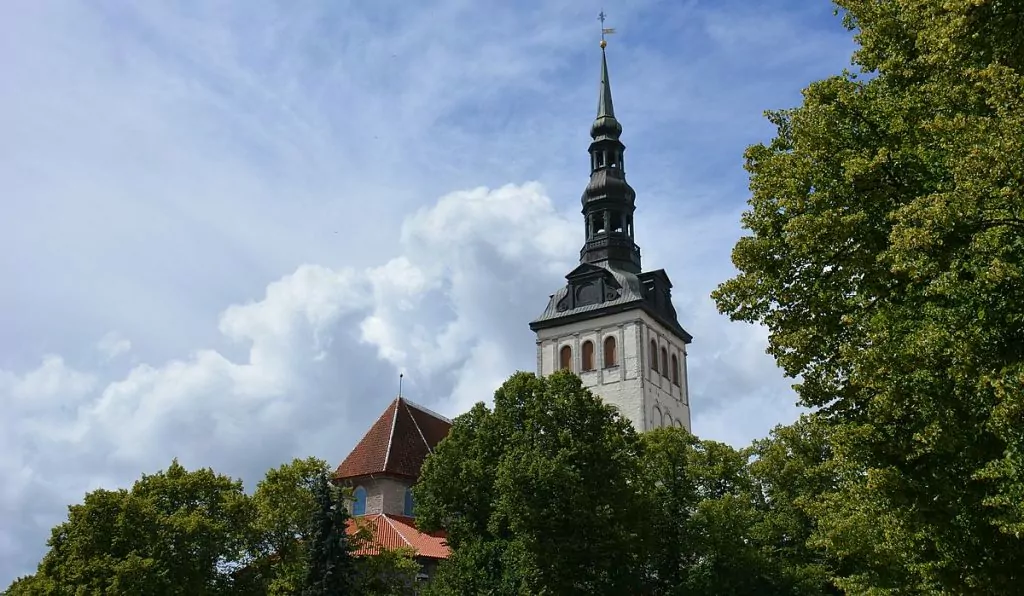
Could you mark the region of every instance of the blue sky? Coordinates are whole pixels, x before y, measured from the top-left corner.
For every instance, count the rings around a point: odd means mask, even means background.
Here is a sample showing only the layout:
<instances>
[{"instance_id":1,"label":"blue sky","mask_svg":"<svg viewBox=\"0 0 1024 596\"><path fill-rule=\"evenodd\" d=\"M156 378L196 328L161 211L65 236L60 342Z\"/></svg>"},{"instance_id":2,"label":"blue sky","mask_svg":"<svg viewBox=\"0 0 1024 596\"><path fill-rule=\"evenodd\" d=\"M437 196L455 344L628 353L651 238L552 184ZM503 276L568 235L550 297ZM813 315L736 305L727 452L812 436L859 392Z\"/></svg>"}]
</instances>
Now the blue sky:
<instances>
[{"instance_id":1,"label":"blue sky","mask_svg":"<svg viewBox=\"0 0 1024 596\"><path fill-rule=\"evenodd\" d=\"M599 2L558 0L511 3L447 0L428 2L195 2L9 2L0 7L0 54L6 83L0 92L0 276L0 428L0 587L35 567L51 527L91 488L124 486L179 457L186 466L210 466L254 484L269 467L308 454L339 462L396 392L398 372L406 373L406 396L451 416L484 399L513 371L535 367L533 337L527 326L577 259L583 231L578 201L588 177L587 136L597 102ZM608 57L617 114L624 127L627 178L638 193L636 227L646 269L667 269L682 325L695 336L689 363L694 432L740 446L797 416L790 384L764 353L767 332L720 317L707 295L733 272L729 257L747 195L742 151L773 134L761 112L799 104L803 86L846 68L854 44L827 2L637 1L604 5L612 28Z\"/></svg>"}]
</instances>

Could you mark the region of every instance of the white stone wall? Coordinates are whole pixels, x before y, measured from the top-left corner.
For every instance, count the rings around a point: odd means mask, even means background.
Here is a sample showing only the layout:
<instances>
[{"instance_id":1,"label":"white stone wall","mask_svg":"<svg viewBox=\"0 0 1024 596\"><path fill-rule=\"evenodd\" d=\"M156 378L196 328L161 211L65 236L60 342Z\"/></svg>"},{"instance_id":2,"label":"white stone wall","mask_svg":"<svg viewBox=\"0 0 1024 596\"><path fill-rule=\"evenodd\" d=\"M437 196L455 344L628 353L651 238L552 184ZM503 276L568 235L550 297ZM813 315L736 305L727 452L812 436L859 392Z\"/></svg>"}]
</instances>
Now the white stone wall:
<instances>
[{"instance_id":1,"label":"white stone wall","mask_svg":"<svg viewBox=\"0 0 1024 596\"><path fill-rule=\"evenodd\" d=\"M656 428L666 426L677 426L691 430L686 361L686 345L679 339L654 320L647 320L644 329L644 341L643 346L645 355L644 370L645 403L647 408L647 428ZM659 361L657 372L650 365L650 348L652 339L656 344ZM678 360L679 374L678 385L672 381L671 364L673 354ZM660 351L662 347L666 348L668 355L669 370L663 371L660 359Z\"/></svg>"},{"instance_id":2,"label":"white stone wall","mask_svg":"<svg viewBox=\"0 0 1024 596\"><path fill-rule=\"evenodd\" d=\"M346 481L345 484L353 489L360 486L367 490L365 515L384 513L390 515L404 515L405 499L405 491L412 483L395 478L380 476L364 477L357 480ZM352 508L350 502L349 507L350 513Z\"/></svg>"},{"instance_id":3,"label":"white stone wall","mask_svg":"<svg viewBox=\"0 0 1024 596\"><path fill-rule=\"evenodd\" d=\"M633 310L539 331L537 340L538 358L538 374L545 376L559 369L559 356L561 348L567 345L572 349L572 370L580 376L585 386L608 403L616 406L622 415L631 421L635 428L642 431L671 424L690 429L689 403L686 379L685 348L683 342L641 310ZM649 343L652 338L667 349L679 359L680 376L679 385L672 384L671 379L651 370L649 363ZM618 354L615 367L604 368L604 339L609 335L615 336ZM582 371L582 344L588 340L594 343L594 371Z\"/></svg>"}]
</instances>

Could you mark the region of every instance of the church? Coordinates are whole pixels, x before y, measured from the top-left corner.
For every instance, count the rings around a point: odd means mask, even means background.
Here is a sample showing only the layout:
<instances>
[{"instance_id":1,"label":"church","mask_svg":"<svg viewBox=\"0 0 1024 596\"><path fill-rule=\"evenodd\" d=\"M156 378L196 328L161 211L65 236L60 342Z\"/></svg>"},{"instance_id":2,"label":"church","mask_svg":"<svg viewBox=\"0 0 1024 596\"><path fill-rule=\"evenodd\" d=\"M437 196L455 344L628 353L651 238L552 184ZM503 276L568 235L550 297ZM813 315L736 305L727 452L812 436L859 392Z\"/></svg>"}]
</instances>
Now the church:
<instances>
[{"instance_id":1,"label":"church","mask_svg":"<svg viewBox=\"0 0 1024 596\"><path fill-rule=\"evenodd\" d=\"M529 326L536 333L537 373L544 376L565 368L579 375L587 388L613 406L641 432L671 425L691 430L686 365L687 346L693 338L681 327L671 300L671 282L665 270L643 271L640 250L635 241L634 217L636 193L626 180L622 126L615 116L604 41L601 41L601 70L597 114L590 131L590 179L581 197L584 233L579 265L566 275L566 284L551 295L545 309ZM353 490L353 524L367 524L374 535L376 548L411 547L427 576L448 553L443 533L427 534L416 529L411 489L427 456L447 434L453 422L400 396L394 400L340 465L335 474L336 482Z\"/></svg>"}]
</instances>

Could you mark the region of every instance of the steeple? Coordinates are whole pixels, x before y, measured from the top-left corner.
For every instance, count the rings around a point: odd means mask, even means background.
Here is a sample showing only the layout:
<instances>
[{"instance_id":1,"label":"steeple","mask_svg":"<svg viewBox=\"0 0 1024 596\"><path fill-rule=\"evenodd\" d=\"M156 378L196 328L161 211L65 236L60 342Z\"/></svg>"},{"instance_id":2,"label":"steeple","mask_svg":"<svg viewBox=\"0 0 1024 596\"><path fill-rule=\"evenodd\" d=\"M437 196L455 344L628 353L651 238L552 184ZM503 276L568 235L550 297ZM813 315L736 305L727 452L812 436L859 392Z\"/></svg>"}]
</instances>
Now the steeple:
<instances>
[{"instance_id":1,"label":"steeple","mask_svg":"<svg viewBox=\"0 0 1024 596\"><path fill-rule=\"evenodd\" d=\"M623 128L615 116L606 56L606 42L601 40L601 75L597 114L590 131L592 139L589 149L591 160L591 177L581 199L585 225L585 242L580 254L580 262L600 265L636 274L641 272L640 250L634 241L633 216L635 209L635 192L626 181L624 169L624 144L619 140Z\"/></svg>"},{"instance_id":2,"label":"steeple","mask_svg":"<svg viewBox=\"0 0 1024 596\"><path fill-rule=\"evenodd\" d=\"M569 370L579 375L584 385L607 403L612 405L640 431L667 426L691 428L686 366L687 346L693 337L681 327L672 300L672 284L665 270L642 271L640 251L634 241L635 192L626 181L623 164L624 146L620 140L622 128L614 112L604 36L615 31L603 28L605 17L602 11L601 74L596 117L591 127L591 177L582 198L586 240L580 254L580 263L565 276L566 283L549 297L545 311L529 324L536 335L538 375L549 375L558 370Z\"/></svg>"},{"instance_id":3,"label":"steeple","mask_svg":"<svg viewBox=\"0 0 1024 596\"><path fill-rule=\"evenodd\" d=\"M591 136L596 139L600 136L617 140L622 131L622 127L615 117L614 108L608 71L606 53L605 49L606 45L602 41L602 64L598 106L596 118L591 130Z\"/></svg>"}]
</instances>

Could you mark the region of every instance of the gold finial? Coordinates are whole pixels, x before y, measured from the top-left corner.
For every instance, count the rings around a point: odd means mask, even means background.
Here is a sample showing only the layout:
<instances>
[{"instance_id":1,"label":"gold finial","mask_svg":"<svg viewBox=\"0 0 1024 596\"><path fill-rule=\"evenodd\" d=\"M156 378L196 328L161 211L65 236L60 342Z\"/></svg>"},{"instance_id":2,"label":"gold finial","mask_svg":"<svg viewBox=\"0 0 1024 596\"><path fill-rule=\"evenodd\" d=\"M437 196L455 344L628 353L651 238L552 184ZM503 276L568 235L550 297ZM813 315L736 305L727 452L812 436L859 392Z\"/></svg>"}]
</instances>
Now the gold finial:
<instances>
[{"instance_id":1,"label":"gold finial","mask_svg":"<svg viewBox=\"0 0 1024 596\"><path fill-rule=\"evenodd\" d=\"M602 25L600 46L602 49L606 48L607 44L605 37L606 34L615 34L615 28L605 28L604 23L606 19L606 15L603 10L599 13L598 18Z\"/></svg>"}]
</instances>

